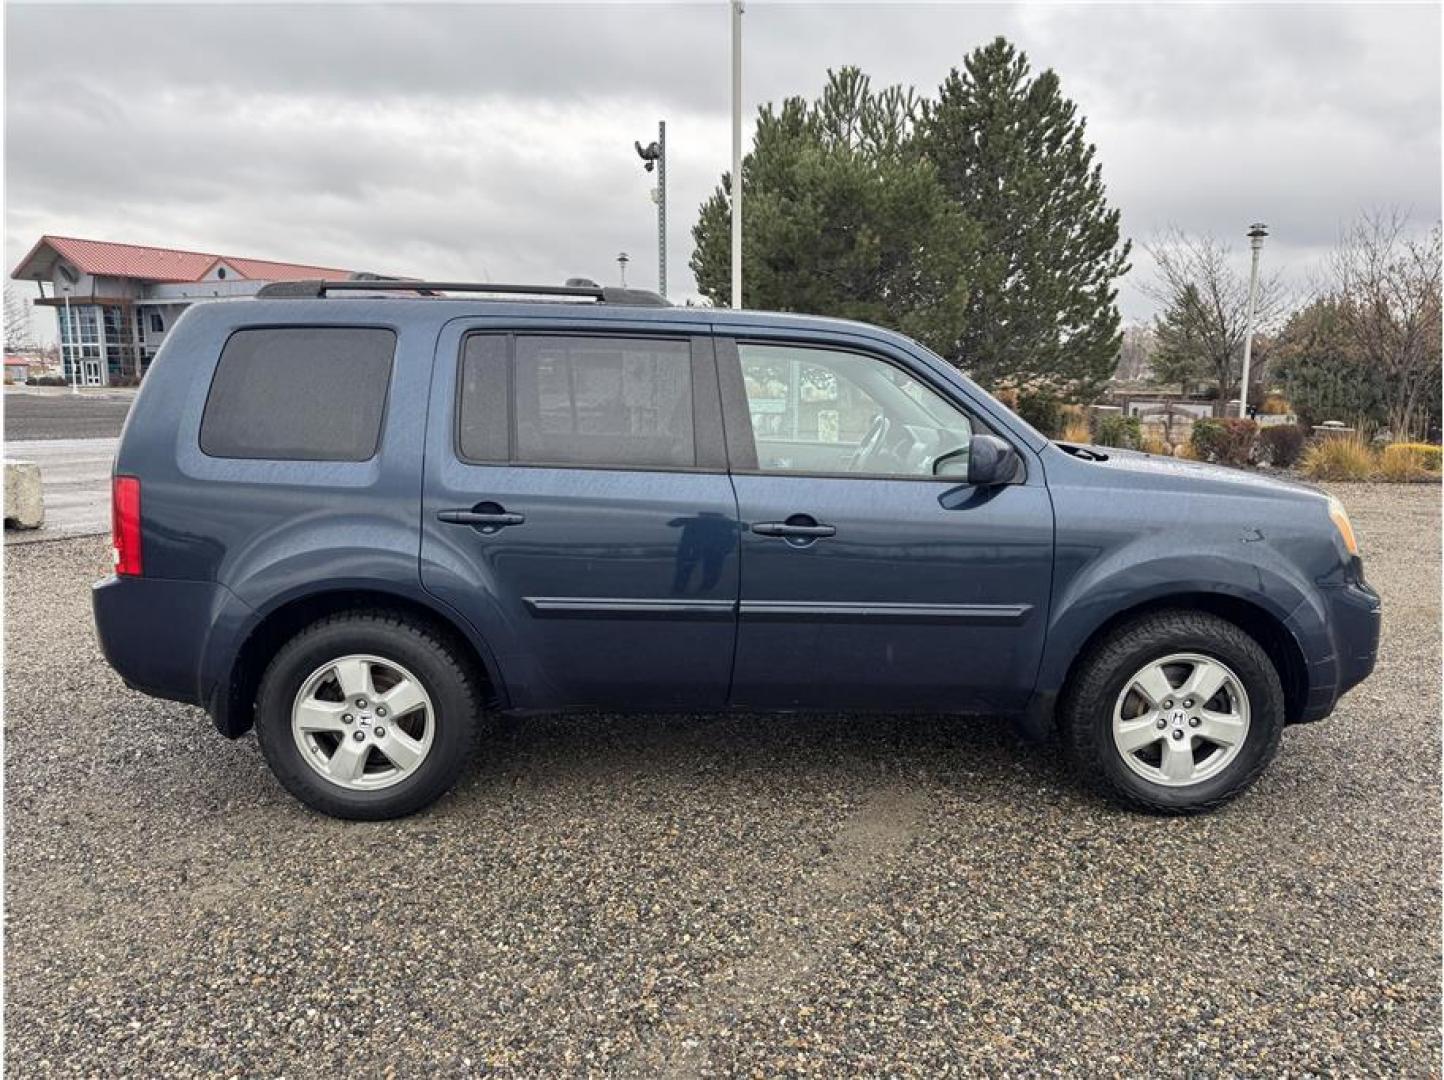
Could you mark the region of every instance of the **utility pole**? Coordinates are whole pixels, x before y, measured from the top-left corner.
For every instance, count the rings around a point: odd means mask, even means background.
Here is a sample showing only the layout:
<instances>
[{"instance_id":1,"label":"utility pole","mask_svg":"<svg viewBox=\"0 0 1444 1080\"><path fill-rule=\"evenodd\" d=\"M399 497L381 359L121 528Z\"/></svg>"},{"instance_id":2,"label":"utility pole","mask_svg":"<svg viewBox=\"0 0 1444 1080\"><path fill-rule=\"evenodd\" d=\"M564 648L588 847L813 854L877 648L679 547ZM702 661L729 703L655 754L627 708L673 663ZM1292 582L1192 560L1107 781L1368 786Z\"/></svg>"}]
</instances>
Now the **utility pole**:
<instances>
[{"instance_id":1,"label":"utility pole","mask_svg":"<svg viewBox=\"0 0 1444 1080\"><path fill-rule=\"evenodd\" d=\"M1256 298L1261 248L1264 239L1268 234L1266 224L1256 222L1251 225L1248 235L1252 251L1251 271L1246 316L1246 334L1244 346L1240 395L1239 418L1247 418L1248 391L1252 345L1255 329Z\"/></svg>"},{"instance_id":2,"label":"utility pole","mask_svg":"<svg viewBox=\"0 0 1444 1080\"><path fill-rule=\"evenodd\" d=\"M731 251L731 307L739 310L742 306L742 200L743 196L741 122L742 32L743 0L731 0L732 82L732 158L731 184L732 188Z\"/></svg>"},{"instance_id":3,"label":"utility pole","mask_svg":"<svg viewBox=\"0 0 1444 1080\"><path fill-rule=\"evenodd\" d=\"M657 205L658 229L658 293L665 298L667 294L666 266L667 262L666 187L666 144L665 121L660 121L658 140L644 147L638 142L633 143L645 169L649 173L655 169L657 173L657 186L653 191L652 196Z\"/></svg>"}]
</instances>

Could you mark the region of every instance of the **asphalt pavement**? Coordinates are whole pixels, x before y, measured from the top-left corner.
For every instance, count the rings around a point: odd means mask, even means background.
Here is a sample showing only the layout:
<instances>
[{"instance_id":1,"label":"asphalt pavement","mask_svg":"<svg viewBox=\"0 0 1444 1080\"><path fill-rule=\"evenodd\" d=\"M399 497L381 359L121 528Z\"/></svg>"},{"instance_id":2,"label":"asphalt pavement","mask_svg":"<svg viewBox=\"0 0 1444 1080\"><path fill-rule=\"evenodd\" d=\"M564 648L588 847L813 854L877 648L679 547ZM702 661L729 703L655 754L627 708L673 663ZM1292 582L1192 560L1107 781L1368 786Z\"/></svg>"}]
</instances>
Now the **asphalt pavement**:
<instances>
[{"instance_id":1,"label":"asphalt pavement","mask_svg":"<svg viewBox=\"0 0 1444 1080\"><path fill-rule=\"evenodd\" d=\"M137 391L126 388L86 389L77 394L63 387L6 387L3 396L3 460L33 462L40 465L46 522L41 530L5 530L6 544L109 532L110 476L120 430Z\"/></svg>"},{"instance_id":2,"label":"asphalt pavement","mask_svg":"<svg viewBox=\"0 0 1444 1080\"><path fill-rule=\"evenodd\" d=\"M45 515L44 527L38 530L5 530L6 543L21 543L73 535L108 533L110 528L110 480L118 438L87 438L82 439L42 439L4 444L4 460L33 462L40 466Z\"/></svg>"},{"instance_id":3,"label":"asphalt pavement","mask_svg":"<svg viewBox=\"0 0 1444 1080\"><path fill-rule=\"evenodd\" d=\"M1341 486L1386 608L1380 669L1325 723L1286 731L1279 759L1242 800L1202 819L1157 819L1120 810L1089 795L1048 747L1022 746L1002 722L882 717L589 716L505 721L460 789L420 817L389 824L342 823L305 811L269 778L253 738L223 741L199 711L128 692L99 656L90 625L88 587L109 561L102 538L20 546L6 552L5 1051L12 1076L977 1076L1438 1076L1440 1018L1440 500L1437 486Z\"/></svg>"},{"instance_id":4,"label":"asphalt pavement","mask_svg":"<svg viewBox=\"0 0 1444 1080\"><path fill-rule=\"evenodd\" d=\"M117 438L136 392L134 388L91 388L75 393L66 388L17 386L4 388L4 441L107 438Z\"/></svg>"}]
</instances>

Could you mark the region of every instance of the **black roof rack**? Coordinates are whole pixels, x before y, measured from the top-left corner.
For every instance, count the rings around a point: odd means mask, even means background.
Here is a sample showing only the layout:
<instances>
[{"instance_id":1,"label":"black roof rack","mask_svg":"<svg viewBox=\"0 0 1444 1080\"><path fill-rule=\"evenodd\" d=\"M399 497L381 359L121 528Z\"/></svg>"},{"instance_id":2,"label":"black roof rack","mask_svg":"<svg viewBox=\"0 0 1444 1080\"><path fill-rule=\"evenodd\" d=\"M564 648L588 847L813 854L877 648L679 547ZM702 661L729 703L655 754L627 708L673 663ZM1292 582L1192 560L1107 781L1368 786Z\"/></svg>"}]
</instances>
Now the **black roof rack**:
<instances>
[{"instance_id":1,"label":"black roof rack","mask_svg":"<svg viewBox=\"0 0 1444 1080\"><path fill-rule=\"evenodd\" d=\"M257 298L278 299L320 298L337 291L380 292L404 292L428 296L449 292L464 292L509 295L587 299L602 303L636 306L671 306L666 299L655 293L644 290L586 285L527 285L480 282L442 282L383 279L331 281L305 280L276 282L265 285L256 293Z\"/></svg>"}]
</instances>

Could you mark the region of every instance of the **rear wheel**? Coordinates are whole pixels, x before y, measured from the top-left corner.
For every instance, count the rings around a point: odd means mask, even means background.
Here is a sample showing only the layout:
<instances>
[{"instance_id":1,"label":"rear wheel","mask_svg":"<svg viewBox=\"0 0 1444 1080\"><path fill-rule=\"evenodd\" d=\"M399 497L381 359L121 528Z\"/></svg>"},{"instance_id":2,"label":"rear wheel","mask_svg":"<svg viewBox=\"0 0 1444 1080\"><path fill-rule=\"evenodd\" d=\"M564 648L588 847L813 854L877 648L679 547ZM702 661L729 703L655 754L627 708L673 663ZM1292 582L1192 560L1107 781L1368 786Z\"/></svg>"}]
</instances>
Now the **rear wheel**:
<instances>
[{"instance_id":1,"label":"rear wheel","mask_svg":"<svg viewBox=\"0 0 1444 1080\"><path fill-rule=\"evenodd\" d=\"M1277 751L1284 720L1284 699L1277 671L1256 641L1232 623L1207 613L1179 610L1152 613L1116 631L1084 656L1066 693L1061 717L1067 742L1079 767L1106 791L1136 806L1168 814L1210 810L1234 797L1255 780Z\"/></svg>"},{"instance_id":2,"label":"rear wheel","mask_svg":"<svg viewBox=\"0 0 1444 1080\"><path fill-rule=\"evenodd\" d=\"M455 647L424 624L386 613L352 613L321 620L279 650L262 679L258 702L256 734L273 773L287 790L311 807L336 817L376 820L404 816L430 804L451 788L472 756L480 728L475 683Z\"/></svg>"}]
</instances>

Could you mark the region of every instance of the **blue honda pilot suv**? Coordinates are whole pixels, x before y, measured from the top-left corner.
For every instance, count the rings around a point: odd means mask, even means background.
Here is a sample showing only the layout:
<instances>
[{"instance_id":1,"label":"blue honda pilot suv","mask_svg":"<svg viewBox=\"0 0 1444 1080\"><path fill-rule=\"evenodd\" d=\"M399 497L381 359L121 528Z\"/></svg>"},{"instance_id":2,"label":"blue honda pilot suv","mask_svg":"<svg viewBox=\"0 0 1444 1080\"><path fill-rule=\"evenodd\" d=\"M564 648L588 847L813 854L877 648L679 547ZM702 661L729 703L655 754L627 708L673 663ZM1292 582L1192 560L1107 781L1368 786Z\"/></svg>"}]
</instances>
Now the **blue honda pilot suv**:
<instances>
[{"instance_id":1,"label":"blue honda pilot suv","mask_svg":"<svg viewBox=\"0 0 1444 1080\"><path fill-rule=\"evenodd\" d=\"M105 656L132 688L204 707L225 737L253 728L279 782L310 807L344 818L381 819L415 812L448 791L484 740L488 716L534 710L830 710L1012 715L1034 737L1057 731L1087 777L1130 804L1163 813L1210 809L1242 791L1273 757L1285 725L1322 719L1373 668L1381 618L1342 505L1313 490L1238 472L1119 451L1052 443L918 343L873 326L821 318L672 306L649 294L584 286L548 288L359 281L268 285L255 300L196 305L173 327L132 408L118 449L113 496L116 573L94 586L94 614Z\"/></svg>"}]
</instances>

